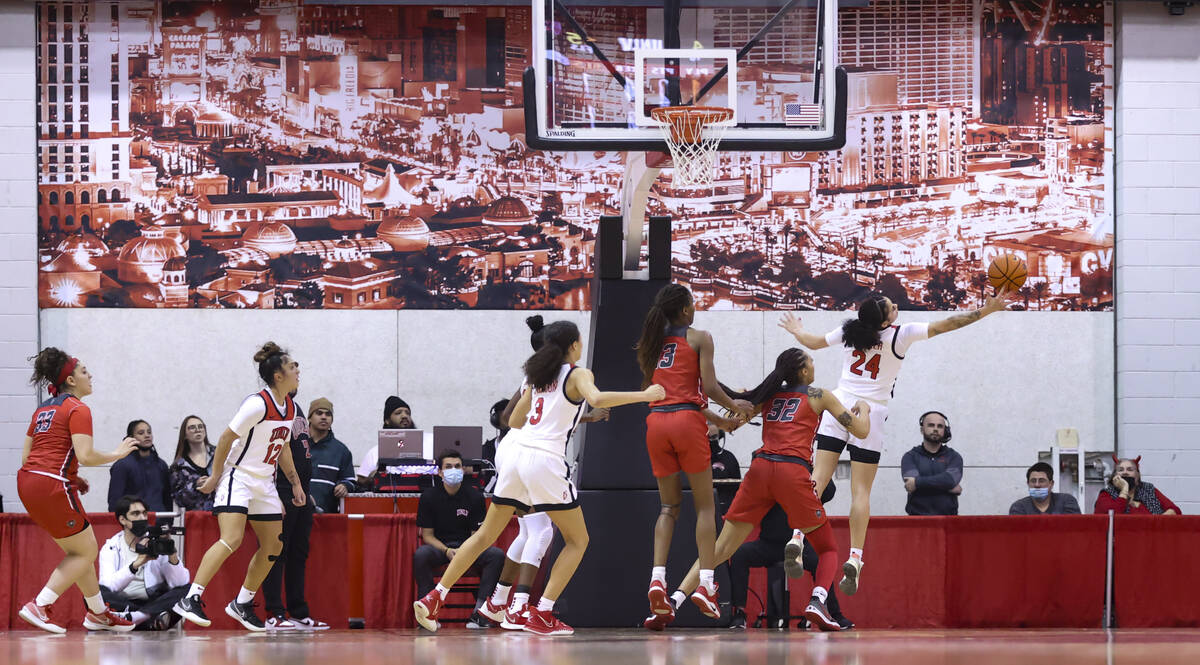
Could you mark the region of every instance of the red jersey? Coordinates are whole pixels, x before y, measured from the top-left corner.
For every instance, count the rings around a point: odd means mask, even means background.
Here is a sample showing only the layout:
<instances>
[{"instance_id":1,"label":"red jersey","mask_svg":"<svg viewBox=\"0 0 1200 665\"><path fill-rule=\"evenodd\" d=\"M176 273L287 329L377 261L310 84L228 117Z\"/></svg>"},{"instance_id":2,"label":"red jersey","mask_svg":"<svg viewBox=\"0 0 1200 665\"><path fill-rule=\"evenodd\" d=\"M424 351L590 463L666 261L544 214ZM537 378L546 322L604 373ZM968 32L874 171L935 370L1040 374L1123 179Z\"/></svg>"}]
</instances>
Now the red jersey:
<instances>
[{"instance_id":1,"label":"red jersey","mask_svg":"<svg viewBox=\"0 0 1200 665\"><path fill-rule=\"evenodd\" d=\"M792 386L787 389L773 394L762 406L763 426L762 437L763 445L759 450L763 453L792 456L811 461L813 452L813 441L819 421L819 417L810 406L806 386Z\"/></svg>"},{"instance_id":2,"label":"red jersey","mask_svg":"<svg viewBox=\"0 0 1200 665\"><path fill-rule=\"evenodd\" d=\"M78 398L69 394L61 394L44 402L34 413L26 435L33 438L30 453L22 469L53 474L70 480L77 476L78 462L73 447L72 434L92 435L92 420L89 408Z\"/></svg>"},{"instance_id":3,"label":"red jersey","mask_svg":"<svg viewBox=\"0 0 1200 665\"><path fill-rule=\"evenodd\" d=\"M659 361L652 376L652 383L659 384L664 388L666 395L664 399L650 404L650 407L676 404L693 403L702 408L707 407L707 400L702 391L700 372L699 355L690 345L687 340L687 326L667 328Z\"/></svg>"}]
</instances>

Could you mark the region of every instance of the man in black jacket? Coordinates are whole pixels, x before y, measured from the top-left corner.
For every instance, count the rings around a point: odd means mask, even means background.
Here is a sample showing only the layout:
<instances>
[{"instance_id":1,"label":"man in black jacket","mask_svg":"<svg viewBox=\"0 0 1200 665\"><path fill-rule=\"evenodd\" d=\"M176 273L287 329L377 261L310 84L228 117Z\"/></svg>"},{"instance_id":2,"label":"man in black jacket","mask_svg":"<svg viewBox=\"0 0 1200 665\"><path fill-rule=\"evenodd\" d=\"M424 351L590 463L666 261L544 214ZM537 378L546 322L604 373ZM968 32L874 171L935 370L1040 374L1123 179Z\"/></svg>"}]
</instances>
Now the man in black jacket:
<instances>
[{"instance_id":1,"label":"man in black jacket","mask_svg":"<svg viewBox=\"0 0 1200 665\"><path fill-rule=\"evenodd\" d=\"M901 471L908 498L905 511L910 515L958 515L958 496L962 493L961 483L963 468L963 460L960 454L946 445L951 438L950 424L945 415L937 411L929 411L922 415L919 422L924 442L904 454L901 463Z\"/></svg>"},{"instance_id":2,"label":"man in black jacket","mask_svg":"<svg viewBox=\"0 0 1200 665\"><path fill-rule=\"evenodd\" d=\"M276 485L281 497L286 497L281 537L284 545L262 586L263 595L268 615L265 625L269 631L304 630L324 630L329 628L327 623L311 618L306 600L305 587L306 567L315 507L309 488L312 476L311 442L307 418L297 404L290 445L295 468L309 502L299 508L291 503L292 488L284 473L276 474ZM281 592L286 585L286 612Z\"/></svg>"}]
</instances>

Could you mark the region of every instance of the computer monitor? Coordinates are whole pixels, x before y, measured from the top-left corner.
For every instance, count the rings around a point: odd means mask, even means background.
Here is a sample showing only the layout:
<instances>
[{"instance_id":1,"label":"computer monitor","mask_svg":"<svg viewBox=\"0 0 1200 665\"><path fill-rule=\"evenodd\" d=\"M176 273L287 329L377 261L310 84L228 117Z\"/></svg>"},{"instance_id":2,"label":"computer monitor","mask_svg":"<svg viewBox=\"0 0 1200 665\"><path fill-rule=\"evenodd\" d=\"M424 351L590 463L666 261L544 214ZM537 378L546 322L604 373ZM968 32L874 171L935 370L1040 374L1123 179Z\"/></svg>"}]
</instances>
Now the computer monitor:
<instances>
[{"instance_id":1,"label":"computer monitor","mask_svg":"<svg viewBox=\"0 0 1200 665\"><path fill-rule=\"evenodd\" d=\"M438 455L445 450L452 450L458 452L465 461L482 459L483 428L479 426L434 426L433 433L434 455Z\"/></svg>"},{"instance_id":2,"label":"computer monitor","mask_svg":"<svg viewBox=\"0 0 1200 665\"><path fill-rule=\"evenodd\" d=\"M378 433L378 459L381 460L424 457L423 444L424 434L422 429L380 429Z\"/></svg>"}]
</instances>

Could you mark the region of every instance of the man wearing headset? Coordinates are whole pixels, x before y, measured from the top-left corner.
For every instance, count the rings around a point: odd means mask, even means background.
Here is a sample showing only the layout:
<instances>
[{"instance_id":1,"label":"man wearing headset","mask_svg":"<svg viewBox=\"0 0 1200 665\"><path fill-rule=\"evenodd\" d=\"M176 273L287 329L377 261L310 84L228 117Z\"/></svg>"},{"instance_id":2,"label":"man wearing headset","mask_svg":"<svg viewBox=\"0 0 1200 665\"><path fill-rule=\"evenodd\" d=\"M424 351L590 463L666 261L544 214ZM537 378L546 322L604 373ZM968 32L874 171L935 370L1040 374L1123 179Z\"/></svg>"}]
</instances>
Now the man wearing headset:
<instances>
[{"instance_id":1,"label":"man wearing headset","mask_svg":"<svg viewBox=\"0 0 1200 665\"><path fill-rule=\"evenodd\" d=\"M958 515L958 496L962 493L961 483L963 468L963 460L960 454L946 445L952 439L949 419L940 411L928 411L920 417L919 423L923 439L922 443L904 454L901 463L901 471L905 488L908 493L906 512L910 515Z\"/></svg>"}]
</instances>

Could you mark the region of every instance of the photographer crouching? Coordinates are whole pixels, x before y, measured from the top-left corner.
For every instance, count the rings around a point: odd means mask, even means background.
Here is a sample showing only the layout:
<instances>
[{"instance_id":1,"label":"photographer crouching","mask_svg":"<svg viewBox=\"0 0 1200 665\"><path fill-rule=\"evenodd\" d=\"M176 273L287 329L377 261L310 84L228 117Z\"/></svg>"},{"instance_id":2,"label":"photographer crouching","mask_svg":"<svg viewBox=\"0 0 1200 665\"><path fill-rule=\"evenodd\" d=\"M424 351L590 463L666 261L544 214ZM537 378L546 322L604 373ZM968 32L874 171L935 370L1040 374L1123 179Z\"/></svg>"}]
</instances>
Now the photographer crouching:
<instances>
[{"instance_id":1,"label":"photographer crouching","mask_svg":"<svg viewBox=\"0 0 1200 665\"><path fill-rule=\"evenodd\" d=\"M117 500L114 513L122 530L104 543L99 555L99 581L103 598L114 611L135 624L137 630L167 630L181 619L170 610L185 594L189 587L190 578L188 570L181 564L172 535L182 532L182 527L150 526L146 506L139 497L126 495Z\"/></svg>"}]
</instances>

